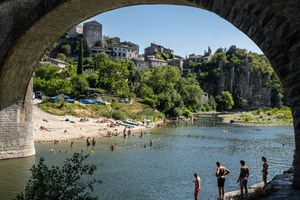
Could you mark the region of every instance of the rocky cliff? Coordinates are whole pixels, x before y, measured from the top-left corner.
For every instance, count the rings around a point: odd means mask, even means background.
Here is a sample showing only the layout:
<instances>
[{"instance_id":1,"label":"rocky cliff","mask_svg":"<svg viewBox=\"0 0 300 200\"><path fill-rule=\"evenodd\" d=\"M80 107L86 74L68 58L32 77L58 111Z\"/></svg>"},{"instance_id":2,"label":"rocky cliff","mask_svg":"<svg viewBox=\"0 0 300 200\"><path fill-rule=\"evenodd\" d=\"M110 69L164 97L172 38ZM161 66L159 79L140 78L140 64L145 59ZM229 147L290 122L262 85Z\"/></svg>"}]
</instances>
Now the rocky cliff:
<instances>
[{"instance_id":1,"label":"rocky cliff","mask_svg":"<svg viewBox=\"0 0 300 200\"><path fill-rule=\"evenodd\" d=\"M248 63L252 61L251 58L246 57L243 61L241 70L237 70L234 65L231 65L224 67L221 61L219 63L220 74L219 78L218 85L214 85L209 82L203 83L202 87L204 91L214 95L219 95L223 91L228 91L232 93L237 89L242 90L242 95L245 100L243 103L243 109L256 109L266 107L271 107L271 84L269 74L266 74L262 76L259 72L255 71L251 71Z\"/></svg>"}]
</instances>

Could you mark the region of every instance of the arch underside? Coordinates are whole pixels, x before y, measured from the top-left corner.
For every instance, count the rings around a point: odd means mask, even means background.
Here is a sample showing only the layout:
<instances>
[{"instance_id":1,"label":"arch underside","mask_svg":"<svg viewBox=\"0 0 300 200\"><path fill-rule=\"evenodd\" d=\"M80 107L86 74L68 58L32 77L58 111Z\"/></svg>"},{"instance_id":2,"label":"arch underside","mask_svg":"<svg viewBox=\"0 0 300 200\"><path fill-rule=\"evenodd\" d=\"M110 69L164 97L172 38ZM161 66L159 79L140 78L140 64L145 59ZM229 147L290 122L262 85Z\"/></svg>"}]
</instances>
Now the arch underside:
<instances>
[{"instance_id":1,"label":"arch underside","mask_svg":"<svg viewBox=\"0 0 300 200\"><path fill-rule=\"evenodd\" d=\"M31 126L26 124L31 124L31 110L25 108L31 105L26 98L27 89L34 70L45 51L65 32L81 22L101 13L126 6L148 4L166 4L192 6L213 12L231 23L245 34L258 45L268 58L284 86L292 109L294 122L296 147L296 160L294 184L300 186L300 66L300 1L294 0L192 0L50 0L6 0L0 2L0 60L0 125L2 130L7 129L8 120L7 115L13 110L19 110L13 114L20 117L10 118L14 124L24 124L18 128L21 136L23 132L30 132ZM0 136L0 143L10 140L4 140ZM0 130L0 135L4 132Z\"/></svg>"}]
</instances>

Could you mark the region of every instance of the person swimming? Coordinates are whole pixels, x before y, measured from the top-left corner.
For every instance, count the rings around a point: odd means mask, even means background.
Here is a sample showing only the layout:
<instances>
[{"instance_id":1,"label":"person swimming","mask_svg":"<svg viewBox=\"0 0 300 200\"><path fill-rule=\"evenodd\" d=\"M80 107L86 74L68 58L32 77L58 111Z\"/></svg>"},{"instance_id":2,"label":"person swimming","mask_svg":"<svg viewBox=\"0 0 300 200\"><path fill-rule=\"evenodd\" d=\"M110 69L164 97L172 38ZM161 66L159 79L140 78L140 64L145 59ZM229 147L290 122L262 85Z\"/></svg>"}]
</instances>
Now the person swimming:
<instances>
[{"instance_id":1,"label":"person swimming","mask_svg":"<svg viewBox=\"0 0 300 200\"><path fill-rule=\"evenodd\" d=\"M71 142L71 147L73 147L73 142Z\"/></svg>"},{"instance_id":2,"label":"person swimming","mask_svg":"<svg viewBox=\"0 0 300 200\"><path fill-rule=\"evenodd\" d=\"M96 143L95 136L92 141L92 145L95 145Z\"/></svg>"},{"instance_id":3,"label":"person swimming","mask_svg":"<svg viewBox=\"0 0 300 200\"><path fill-rule=\"evenodd\" d=\"M150 141L150 146L154 145L153 144L153 141L151 139Z\"/></svg>"},{"instance_id":4,"label":"person swimming","mask_svg":"<svg viewBox=\"0 0 300 200\"><path fill-rule=\"evenodd\" d=\"M111 146L111 150L114 150L115 148L113 144Z\"/></svg>"}]
</instances>

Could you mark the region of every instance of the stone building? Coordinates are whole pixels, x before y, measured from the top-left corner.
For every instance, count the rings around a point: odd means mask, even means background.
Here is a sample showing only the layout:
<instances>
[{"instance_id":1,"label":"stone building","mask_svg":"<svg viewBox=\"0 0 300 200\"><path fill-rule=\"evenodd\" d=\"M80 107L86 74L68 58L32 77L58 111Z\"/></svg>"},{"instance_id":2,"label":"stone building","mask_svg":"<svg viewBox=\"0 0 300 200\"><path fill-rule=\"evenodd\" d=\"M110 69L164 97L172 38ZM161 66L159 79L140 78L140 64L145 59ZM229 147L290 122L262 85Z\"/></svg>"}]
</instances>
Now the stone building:
<instances>
[{"instance_id":1,"label":"stone building","mask_svg":"<svg viewBox=\"0 0 300 200\"><path fill-rule=\"evenodd\" d=\"M138 58L138 53L137 48L128 46L129 45L112 45L107 49L111 49L112 51L112 58L117 59L115 58L122 59L129 59Z\"/></svg>"},{"instance_id":2,"label":"stone building","mask_svg":"<svg viewBox=\"0 0 300 200\"><path fill-rule=\"evenodd\" d=\"M172 59L168 59L167 61L168 65L174 66L179 67L177 68L181 71L179 72L183 72L183 58L178 56L177 56Z\"/></svg>"},{"instance_id":3,"label":"stone building","mask_svg":"<svg viewBox=\"0 0 300 200\"><path fill-rule=\"evenodd\" d=\"M38 67L41 65L46 65L50 64L53 67L60 67L61 69L68 65L69 64L65 61L52 58L49 57L45 60L47 61L40 61L38 65Z\"/></svg>"},{"instance_id":4,"label":"stone building","mask_svg":"<svg viewBox=\"0 0 300 200\"><path fill-rule=\"evenodd\" d=\"M146 68L149 68L149 63L147 62L145 62L144 58L133 58L132 60L135 64L137 66L138 72L142 71Z\"/></svg>"},{"instance_id":5,"label":"stone building","mask_svg":"<svg viewBox=\"0 0 300 200\"><path fill-rule=\"evenodd\" d=\"M150 67L157 67L162 65L163 66L169 65L168 64L168 62L167 61L153 58L148 58L148 62Z\"/></svg>"},{"instance_id":6,"label":"stone building","mask_svg":"<svg viewBox=\"0 0 300 200\"><path fill-rule=\"evenodd\" d=\"M79 24L80 25L77 25L71 29L69 31L69 36L73 38L77 37L82 34L83 34L83 26Z\"/></svg>"},{"instance_id":7,"label":"stone building","mask_svg":"<svg viewBox=\"0 0 300 200\"><path fill-rule=\"evenodd\" d=\"M204 61L205 60L209 61L211 58L211 51L210 47L208 47L208 51L204 51L204 55L199 55L191 54L190 53L189 58L185 59L183 63L184 70L185 69L187 69L187 66L190 61L197 62L195 63L200 63Z\"/></svg>"},{"instance_id":8,"label":"stone building","mask_svg":"<svg viewBox=\"0 0 300 200\"><path fill-rule=\"evenodd\" d=\"M112 45L107 48L100 47L96 46L94 46L90 48L91 56L94 55L96 55L102 52L106 52L110 59L114 60L115 59L127 59L132 60L130 59L138 58L138 52L136 47L130 47L127 45Z\"/></svg>"},{"instance_id":9,"label":"stone building","mask_svg":"<svg viewBox=\"0 0 300 200\"><path fill-rule=\"evenodd\" d=\"M166 48L163 47L163 46L155 44L156 43L151 43L151 46L144 49L145 54L144 52L145 61L149 62L148 61L149 56L153 56L157 52L161 54L162 53L170 54L174 54L174 51L170 49Z\"/></svg>"},{"instance_id":10,"label":"stone building","mask_svg":"<svg viewBox=\"0 0 300 200\"><path fill-rule=\"evenodd\" d=\"M86 48L89 50L94 46L103 46L102 37L102 24L101 24L96 21L91 21L83 24L83 40Z\"/></svg>"},{"instance_id":11,"label":"stone building","mask_svg":"<svg viewBox=\"0 0 300 200\"><path fill-rule=\"evenodd\" d=\"M204 91L201 99L201 103L203 104L208 101L209 95L209 93L205 92Z\"/></svg>"}]
</instances>

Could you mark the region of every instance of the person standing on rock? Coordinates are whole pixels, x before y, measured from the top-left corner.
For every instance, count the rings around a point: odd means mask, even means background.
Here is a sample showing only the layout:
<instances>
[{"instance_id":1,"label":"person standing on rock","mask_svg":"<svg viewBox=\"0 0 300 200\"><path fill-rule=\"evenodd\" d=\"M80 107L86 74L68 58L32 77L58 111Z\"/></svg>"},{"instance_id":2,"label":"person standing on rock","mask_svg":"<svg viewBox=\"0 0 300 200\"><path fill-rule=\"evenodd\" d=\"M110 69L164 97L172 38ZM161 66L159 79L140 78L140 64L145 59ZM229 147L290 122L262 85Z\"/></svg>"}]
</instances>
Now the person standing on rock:
<instances>
[{"instance_id":1,"label":"person standing on rock","mask_svg":"<svg viewBox=\"0 0 300 200\"><path fill-rule=\"evenodd\" d=\"M200 175L199 177L197 173L194 173L194 175L196 179L196 180L192 182L195 182L195 191L194 192L195 200L198 200L198 194L201 189L201 180Z\"/></svg>"},{"instance_id":2,"label":"person standing on rock","mask_svg":"<svg viewBox=\"0 0 300 200\"><path fill-rule=\"evenodd\" d=\"M263 170L260 172L263 172L263 180L265 185L267 182L268 167L269 167L266 157L263 156L262 159L263 163L264 162L263 166Z\"/></svg>"},{"instance_id":3,"label":"person standing on rock","mask_svg":"<svg viewBox=\"0 0 300 200\"><path fill-rule=\"evenodd\" d=\"M241 191L241 197L243 197L243 186L245 189L246 198L248 194L247 187L248 180L249 174L249 169L246 165L245 167L245 161L243 160L240 161L241 166L242 166L240 170L240 174L238 179L237 182L239 182L240 187Z\"/></svg>"},{"instance_id":4,"label":"person standing on rock","mask_svg":"<svg viewBox=\"0 0 300 200\"><path fill-rule=\"evenodd\" d=\"M219 196L219 200L223 200L224 198L224 194L225 192L224 187L225 179L225 175L229 174L231 172L228 169L222 166L221 166L220 162L216 162L217 167L218 167L217 169L216 176L218 179L218 184Z\"/></svg>"}]
</instances>

